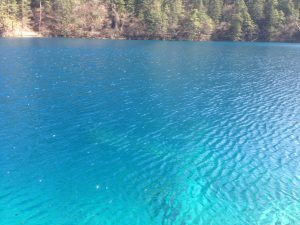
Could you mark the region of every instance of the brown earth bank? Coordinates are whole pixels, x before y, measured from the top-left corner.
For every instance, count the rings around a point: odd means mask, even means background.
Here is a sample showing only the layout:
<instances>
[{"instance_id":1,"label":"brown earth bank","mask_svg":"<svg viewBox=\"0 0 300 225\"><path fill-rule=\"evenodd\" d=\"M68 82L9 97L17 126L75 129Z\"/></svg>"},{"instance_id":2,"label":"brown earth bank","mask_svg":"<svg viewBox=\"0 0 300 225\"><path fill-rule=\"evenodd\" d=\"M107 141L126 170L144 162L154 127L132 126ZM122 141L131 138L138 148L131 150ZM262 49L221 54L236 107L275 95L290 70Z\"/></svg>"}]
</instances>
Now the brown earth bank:
<instances>
[{"instance_id":1,"label":"brown earth bank","mask_svg":"<svg viewBox=\"0 0 300 225\"><path fill-rule=\"evenodd\" d=\"M275 39L269 40L259 39L251 40L245 41L247 40L241 40L235 41L228 39L211 39L204 37L197 37L191 38L183 36L161 35L149 35L145 34L145 35L132 36L124 34L117 34L108 32L98 33L86 33L78 35L79 34L73 34L65 35L57 34L49 32L45 33L40 33L36 31L31 30L29 31L12 31L3 33L0 37L17 38L58 38L56 37L63 38L81 38L92 39L107 40L105 39L114 40L155 40L178 41L217 41L215 42L221 41L244 42L279 42L296 43L300 43L300 37L288 38L280 37Z\"/></svg>"},{"instance_id":2,"label":"brown earth bank","mask_svg":"<svg viewBox=\"0 0 300 225\"><path fill-rule=\"evenodd\" d=\"M293 42L300 43L300 28L298 33L294 27L294 33L296 34L291 35L291 32L285 32L269 40L258 38L247 40L242 39L238 40L233 40L229 38L215 34L207 35L195 35L191 36L187 33L178 31L170 34L162 33L164 34L152 34L137 28L136 30L128 30L124 27L122 30L118 30L109 28L105 28L100 31L85 31L81 29L66 32L65 30L61 31L57 30L51 30L47 27L43 26L39 31L35 26L23 28L18 27L13 29L9 29L1 33L0 32L0 37L14 37L19 38L42 37L54 37L77 38L102 39L131 40L153 40L194 41L244 41L261 42L259 41L268 42Z\"/></svg>"},{"instance_id":3,"label":"brown earth bank","mask_svg":"<svg viewBox=\"0 0 300 225\"><path fill-rule=\"evenodd\" d=\"M21 38L42 38L51 37L74 38L101 39L122 40L160 40L183 41L240 41L263 42L289 42L300 43L300 32L295 35L291 35L288 33L283 34L276 37L271 40L262 39L242 40L232 40L228 38L216 37L217 36L200 35L191 37L187 34L183 32L179 32L172 34L150 34L146 32L142 32L139 30L135 33L130 32L122 30L122 31L107 28L100 31L83 31L79 30L72 32L65 33L57 30L53 31L46 28L47 27L42 27L39 32L34 26L32 28L28 27L22 29L19 25L19 27L0 33L0 37Z\"/></svg>"},{"instance_id":4,"label":"brown earth bank","mask_svg":"<svg viewBox=\"0 0 300 225\"><path fill-rule=\"evenodd\" d=\"M300 43L300 32L293 35L287 32L272 39L273 40L259 39L260 38L249 40L232 40L228 38L220 37L212 35L199 35L191 37L189 34L179 31L175 33L171 34L150 34L145 31L142 32L140 28L135 31L129 30L129 31L125 29L119 30L108 28L106 28L100 31L84 31L80 29L72 31L64 32L66 31L51 30L44 26L40 28L40 32L35 26L22 28L20 25L15 25L14 29L9 29L1 33L0 32L0 37L21 38L32 38L53 37L76 38L98 39L127 40L161 40L184 41L241 41L264 42L291 42Z\"/></svg>"}]
</instances>

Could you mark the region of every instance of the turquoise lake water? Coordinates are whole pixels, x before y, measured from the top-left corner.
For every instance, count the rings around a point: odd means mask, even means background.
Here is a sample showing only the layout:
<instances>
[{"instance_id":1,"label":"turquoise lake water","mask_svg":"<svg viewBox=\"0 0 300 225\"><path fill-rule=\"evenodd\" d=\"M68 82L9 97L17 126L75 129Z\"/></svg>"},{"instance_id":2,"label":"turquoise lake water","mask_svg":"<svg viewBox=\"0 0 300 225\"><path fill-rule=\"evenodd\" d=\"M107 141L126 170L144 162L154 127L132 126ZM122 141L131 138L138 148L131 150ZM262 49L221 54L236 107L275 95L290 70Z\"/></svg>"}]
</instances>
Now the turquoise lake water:
<instances>
[{"instance_id":1,"label":"turquoise lake water","mask_svg":"<svg viewBox=\"0 0 300 225\"><path fill-rule=\"evenodd\" d=\"M0 39L0 225L210 225L288 225L300 224L300 44L262 43L213 43L146 41L113 41L66 39Z\"/></svg>"}]
</instances>

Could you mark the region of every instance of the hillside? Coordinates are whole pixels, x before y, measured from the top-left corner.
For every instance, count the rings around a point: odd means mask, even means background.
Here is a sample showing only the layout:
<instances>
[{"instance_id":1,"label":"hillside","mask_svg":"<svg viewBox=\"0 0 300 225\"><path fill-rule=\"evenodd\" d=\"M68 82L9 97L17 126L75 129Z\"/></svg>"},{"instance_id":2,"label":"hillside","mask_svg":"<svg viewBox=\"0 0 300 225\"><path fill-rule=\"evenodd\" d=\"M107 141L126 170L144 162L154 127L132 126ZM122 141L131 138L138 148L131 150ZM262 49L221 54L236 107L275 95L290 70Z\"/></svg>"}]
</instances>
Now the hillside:
<instances>
[{"instance_id":1,"label":"hillside","mask_svg":"<svg viewBox=\"0 0 300 225\"><path fill-rule=\"evenodd\" d=\"M300 41L300 0L0 0L0 36L23 36L18 34L28 31L46 36L79 37L129 39L169 39L202 40L265 41Z\"/></svg>"}]
</instances>

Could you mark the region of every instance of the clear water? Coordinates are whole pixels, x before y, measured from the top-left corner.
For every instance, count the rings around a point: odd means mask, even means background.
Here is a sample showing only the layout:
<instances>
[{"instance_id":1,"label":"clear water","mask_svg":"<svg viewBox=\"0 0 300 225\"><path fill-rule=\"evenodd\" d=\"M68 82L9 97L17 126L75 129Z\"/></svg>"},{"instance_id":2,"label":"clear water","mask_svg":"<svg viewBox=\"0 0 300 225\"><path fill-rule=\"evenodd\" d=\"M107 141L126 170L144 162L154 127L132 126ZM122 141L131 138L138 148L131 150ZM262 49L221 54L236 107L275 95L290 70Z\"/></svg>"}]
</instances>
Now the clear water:
<instances>
[{"instance_id":1,"label":"clear water","mask_svg":"<svg viewBox=\"0 0 300 225\"><path fill-rule=\"evenodd\" d=\"M300 45L256 43L208 43L141 41L110 41L67 39L0 39L0 225L7 225L170 225L209 225L300 224Z\"/></svg>"}]
</instances>

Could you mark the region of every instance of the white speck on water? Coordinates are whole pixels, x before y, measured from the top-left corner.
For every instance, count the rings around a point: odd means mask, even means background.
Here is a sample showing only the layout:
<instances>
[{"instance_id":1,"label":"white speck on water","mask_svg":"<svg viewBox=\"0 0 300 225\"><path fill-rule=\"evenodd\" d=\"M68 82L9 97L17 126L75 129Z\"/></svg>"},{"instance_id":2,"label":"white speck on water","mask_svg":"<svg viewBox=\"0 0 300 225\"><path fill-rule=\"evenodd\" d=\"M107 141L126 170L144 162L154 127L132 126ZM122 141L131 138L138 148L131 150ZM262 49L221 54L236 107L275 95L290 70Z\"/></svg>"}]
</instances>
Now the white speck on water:
<instances>
[{"instance_id":1,"label":"white speck on water","mask_svg":"<svg viewBox=\"0 0 300 225\"><path fill-rule=\"evenodd\" d=\"M96 185L96 189L100 189L100 185Z\"/></svg>"},{"instance_id":2,"label":"white speck on water","mask_svg":"<svg viewBox=\"0 0 300 225\"><path fill-rule=\"evenodd\" d=\"M56 134L52 134L52 137L56 137Z\"/></svg>"},{"instance_id":3,"label":"white speck on water","mask_svg":"<svg viewBox=\"0 0 300 225\"><path fill-rule=\"evenodd\" d=\"M40 184L42 181L42 179L39 179Z\"/></svg>"}]
</instances>

